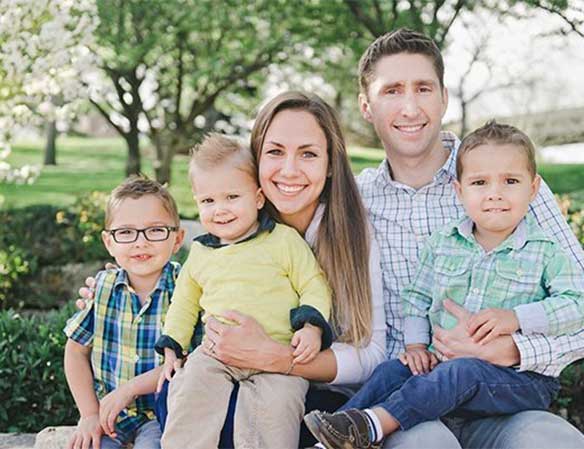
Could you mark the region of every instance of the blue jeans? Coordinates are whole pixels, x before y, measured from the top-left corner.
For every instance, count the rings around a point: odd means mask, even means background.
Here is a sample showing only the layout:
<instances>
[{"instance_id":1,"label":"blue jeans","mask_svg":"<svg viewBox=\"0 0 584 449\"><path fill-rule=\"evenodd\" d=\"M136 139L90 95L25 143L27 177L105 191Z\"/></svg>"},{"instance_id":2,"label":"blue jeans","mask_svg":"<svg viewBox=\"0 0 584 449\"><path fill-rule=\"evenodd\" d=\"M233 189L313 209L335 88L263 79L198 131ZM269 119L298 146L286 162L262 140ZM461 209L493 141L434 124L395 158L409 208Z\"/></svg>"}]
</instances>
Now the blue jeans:
<instances>
[{"instance_id":1,"label":"blue jeans","mask_svg":"<svg viewBox=\"0 0 584 449\"><path fill-rule=\"evenodd\" d=\"M117 436L116 438L111 438L108 436L103 436L101 440L101 449L118 449L125 448L129 442L133 442L134 446L134 449L160 449L161 430L157 421L155 419L147 422L131 433L125 433L116 428Z\"/></svg>"},{"instance_id":2,"label":"blue jeans","mask_svg":"<svg viewBox=\"0 0 584 449\"><path fill-rule=\"evenodd\" d=\"M407 430L423 422L432 421L447 415L465 418L475 418L516 413L527 410L546 410L560 388L557 379L530 372L518 372L510 368L499 367L479 359L463 358L440 363L429 374L413 376L410 370L397 359L385 362L379 366L361 389L342 409L357 408L382 407L399 422L402 430Z\"/></svg>"}]
</instances>

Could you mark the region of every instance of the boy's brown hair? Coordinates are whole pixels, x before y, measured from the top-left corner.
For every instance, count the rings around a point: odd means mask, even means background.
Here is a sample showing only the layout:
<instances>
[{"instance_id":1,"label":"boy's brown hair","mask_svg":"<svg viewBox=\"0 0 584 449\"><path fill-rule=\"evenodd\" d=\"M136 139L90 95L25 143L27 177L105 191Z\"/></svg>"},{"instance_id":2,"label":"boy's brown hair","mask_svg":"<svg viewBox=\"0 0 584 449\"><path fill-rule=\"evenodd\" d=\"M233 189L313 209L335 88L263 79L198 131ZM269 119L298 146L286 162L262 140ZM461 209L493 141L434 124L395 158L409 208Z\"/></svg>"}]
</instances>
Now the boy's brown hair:
<instances>
[{"instance_id":1,"label":"boy's brown hair","mask_svg":"<svg viewBox=\"0 0 584 449\"><path fill-rule=\"evenodd\" d=\"M116 207L126 198L137 199L147 195L154 195L160 200L164 208L171 216L174 225L178 226L180 222L177 205L174 199L166 188L155 180L151 180L141 174L140 176L131 176L115 188L111 193L108 199L105 210L105 227L108 228L111 224Z\"/></svg>"},{"instance_id":2,"label":"boy's brown hair","mask_svg":"<svg viewBox=\"0 0 584 449\"><path fill-rule=\"evenodd\" d=\"M253 156L249 147L245 145L238 140L219 133L210 133L204 137L201 143L192 148L191 153L191 158L189 164L189 178L193 181L194 172L197 168L204 170L211 169L228 163L233 167L243 171L249 175L257 182L257 166Z\"/></svg>"},{"instance_id":3,"label":"boy's brown hair","mask_svg":"<svg viewBox=\"0 0 584 449\"><path fill-rule=\"evenodd\" d=\"M371 43L360 58L358 69L360 89L362 93L367 94L367 90L369 85L372 80L377 62L384 57L401 53L420 54L429 57L433 65L442 90L444 87L444 63L440 50L435 42L429 37L421 33L405 28L399 28L397 30L384 34Z\"/></svg>"},{"instance_id":4,"label":"boy's brown hair","mask_svg":"<svg viewBox=\"0 0 584 449\"><path fill-rule=\"evenodd\" d=\"M488 144L493 145L503 145L507 144L516 146L522 150L526 157L528 170L533 179L536 174L535 148L530 138L523 132L514 126L506 124L499 124L495 120L491 120L481 127L468 134L462 141L458 150L456 161L456 171L457 177L460 181L463 171L463 156L479 146Z\"/></svg>"}]
</instances>

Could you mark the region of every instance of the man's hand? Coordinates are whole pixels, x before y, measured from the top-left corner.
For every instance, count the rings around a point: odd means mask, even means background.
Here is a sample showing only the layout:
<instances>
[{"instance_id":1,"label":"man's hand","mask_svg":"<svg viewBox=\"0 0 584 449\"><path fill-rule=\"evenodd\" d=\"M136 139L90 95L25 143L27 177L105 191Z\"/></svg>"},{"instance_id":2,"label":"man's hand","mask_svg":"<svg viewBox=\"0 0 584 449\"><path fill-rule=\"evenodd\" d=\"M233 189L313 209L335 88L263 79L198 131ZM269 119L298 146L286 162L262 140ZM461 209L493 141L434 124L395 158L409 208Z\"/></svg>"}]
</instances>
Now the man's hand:
<instances>
[{"instance_id":1,"label":"man's hand","mask_svg":"<svg viewBox=\"0 0 584 449\"><path fill-rule=\"evenodd\" d=\"M169 348L165 348L164 363L162 371L159 376L156 391L159 392L161 391L165 380L170 381L175 372L182 367L183 359L178 358L173 350Z\"/></svg>"},{"instance_id":2,"label":"man's hand","mask_svg":"<svg viewBox=\"0 0 584 449\"><path fill-rule=\"evenodd\" d=\"M516 315L513 310L497 309L496 308L483 310L472 316L468 322L468 334L473 337L474 341L482 345L486 344L492 341L497 337L501 335L510 335L519 330L520 326Z\"/></svg>"},{"instance_id":3,"label":"man's hand","mask_svg":"<svg viewBox=\"0 0 584 449\"><path fill-rule=\"evenodd\" d=\"M314 359L320 351L322 343L322 329L316 326L306 323L303 328L295 332L291 341L291 345L295 348L293 354L293 364L303 364L308 363Z\"/></svg>"},{"instance_id":4,"label":"man's hand","mask_svg":"<svg viewBox=\"0 0 584 449\"><path fill-rule=\"evenodd\" d=\"M399 357L400 361L405 365L409 367L413 375L425 374L431 371L439 362L435 354L429 351L428 350L426 345L422 344L412 344L406 346L406 351L400 354Z\"/></svg>"},{"instance_id":5,"label":"man's hand","mask_svg":"<svg viewBox=\"0 0 584 449\"><path fill-rule=\"evenodd\" d=\"M137 398L130 390L127 383L108 393L100 402L99 421L104 432L109 436L113 438L116 438L115 427L116 420L121 411Z\"/></svg>"},{"instance_id":6,"label":"man's hand","mask_svg":"<svg viewBox=\"0 0 584 449\"><path fill-rule=\"evenodd\" d=\"M75 431L69 440L67 445L67 449L100 449L101 439L104 432L100 424L99 415L97 414L80 418L77 427Z\"/></svg>"}]
</instances>

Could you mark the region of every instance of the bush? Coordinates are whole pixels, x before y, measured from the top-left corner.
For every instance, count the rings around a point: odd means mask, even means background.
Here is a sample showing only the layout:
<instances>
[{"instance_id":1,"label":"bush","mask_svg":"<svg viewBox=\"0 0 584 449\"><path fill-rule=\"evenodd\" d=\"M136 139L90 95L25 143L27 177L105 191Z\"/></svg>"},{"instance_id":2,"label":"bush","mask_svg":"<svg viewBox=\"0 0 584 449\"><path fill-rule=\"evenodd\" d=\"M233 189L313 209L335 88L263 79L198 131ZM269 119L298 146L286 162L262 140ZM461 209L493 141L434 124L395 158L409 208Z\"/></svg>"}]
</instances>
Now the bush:
<instances>
[{"instance_id":1,"label":"bush","mask_svg":"<svg viewBox=\"0 0 584 449\"><path fill-rule=\"evenodd\" d=\"M71 307L58 311L40 316L24 317L13 311L0 311L0 432L36 432L49 425L71 425L76 423L78 414L64 376L63 355L66 338L62 331L67 319L74 312Z\"/></svg>"},{"instance_id":2,"label":"bush","mask_svg":"<svg viewBox=\"0 0 584 449\"><path fill-rule=\"evenodd\" d=\"M103 227L106 194L95 192L80 197L70 208L63 209L47 205L37 205L24 208L0 211L0 228L7 231L0 233L0 274L2 278L0 285L0 308L21 307L16 298L26 298L28 286L33 282L34 277L41 268L48 266L59 266L69 263L75 263L99 260L108 260L109 256L101 241L100 232Z\"/></svg>"}]
</instances>

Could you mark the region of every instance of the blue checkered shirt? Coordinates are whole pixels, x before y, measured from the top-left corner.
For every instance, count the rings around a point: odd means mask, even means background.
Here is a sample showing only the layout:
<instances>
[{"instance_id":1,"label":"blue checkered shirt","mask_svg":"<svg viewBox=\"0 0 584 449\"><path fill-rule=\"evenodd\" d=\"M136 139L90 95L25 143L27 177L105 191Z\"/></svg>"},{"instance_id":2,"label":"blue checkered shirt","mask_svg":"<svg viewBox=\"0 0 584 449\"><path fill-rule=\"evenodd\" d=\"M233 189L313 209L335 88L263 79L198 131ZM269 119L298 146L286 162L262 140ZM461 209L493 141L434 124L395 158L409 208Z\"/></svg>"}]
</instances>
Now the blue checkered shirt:
<instances>
[{"instance_id":1,"label":"blue checkered shirt","mask_svg":"<svg viewBox=\"0 0 584 449\"><path fill-rule=\"evenodd\" d=\"M116 272L102 271L96 277L95 300L89 302L85 309L78 312L68 321L64 331L68 337L80 344L92 347L91 361L94 378L94 388L99 399L134 377L152 370L162 363L162 357L155 352L154 345L162 333L163 323L175 286L175 280L180 269L180 265L170 261L164 268L155 288L143 305L130 287L127 273L121 269ZM122 432L131 432L149 420L154 418L154 394L140 396L118 416L116 424Z\"/></svg>"},{"instance_id":2,"label":"blue checkered shirt","mask_svg":"<svg viewBox=\"0 0 584 449\"><path fill-rule=\"evenodd\" d=\"M452 133L444 132L441 136L444 147L450 151L450 155L444 164L435 174L431 183L417 190L392 179L387 160L383 161L377 169L366 169L356 178L380 248L387 330L388 357L395 358L403 349L403 324L400 295L403 288L411 282L416 271L421 250L431 233L464 215L464 210L454 191L456 151L460 142ZM542 335L525 335L519 332L513 335L521 357L520 370L529 370L556 377L564 367L575 360L584 357L584 330L573 334L554 337ZM549 187L542 181L538 195L530 205L529 212L546 234L555 240L575 260L584 277L584 251L567 224Z\"/></svg>"}]
</instances>

